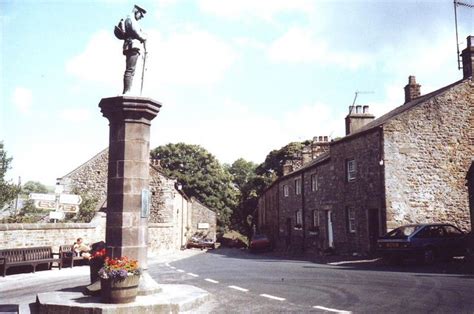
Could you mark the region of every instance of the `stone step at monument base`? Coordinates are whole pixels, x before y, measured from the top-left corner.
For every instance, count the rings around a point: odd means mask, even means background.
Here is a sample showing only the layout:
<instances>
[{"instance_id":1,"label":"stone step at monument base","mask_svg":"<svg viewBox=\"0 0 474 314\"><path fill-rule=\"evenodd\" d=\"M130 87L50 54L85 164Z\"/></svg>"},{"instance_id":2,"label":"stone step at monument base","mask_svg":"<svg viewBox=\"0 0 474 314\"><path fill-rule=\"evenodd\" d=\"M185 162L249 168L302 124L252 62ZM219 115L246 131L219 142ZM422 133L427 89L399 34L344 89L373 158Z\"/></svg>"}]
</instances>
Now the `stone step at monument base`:
<instances>
[{"instance_id":1,"label":"stone step at monument base","mask_svg":"<svg viewBox=\"0 0 474 314\"><path fill-rule=\"evenodd\" d=\"M131 303L123 304L112 304L102 303L100 296L87 296L80 292L58 291L37 294L37 299L36 304L39 313L68 313L72 314L87 313L118 313L122 314L137 313L177 313L194 309L211 299L210 294L205 290L189 285L183 285L161 284L161 292L149 295L141 296L137 296L136 301Z\"/></svg>"}]
</instances>

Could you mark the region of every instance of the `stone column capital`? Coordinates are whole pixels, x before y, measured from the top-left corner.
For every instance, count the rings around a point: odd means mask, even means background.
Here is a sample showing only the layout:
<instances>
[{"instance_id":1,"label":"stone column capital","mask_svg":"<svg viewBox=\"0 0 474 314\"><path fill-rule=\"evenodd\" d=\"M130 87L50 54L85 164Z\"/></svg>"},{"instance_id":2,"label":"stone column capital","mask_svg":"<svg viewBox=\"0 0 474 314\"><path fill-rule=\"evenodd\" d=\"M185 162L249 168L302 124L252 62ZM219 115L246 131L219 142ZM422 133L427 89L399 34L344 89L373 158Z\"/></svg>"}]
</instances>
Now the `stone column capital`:
<instances>
[{"instance_id":1,"label":"stone column capital","mask_svg":"<svg viewBox=\"0 0 474 314\"><path fill-rule=\"evenodd\" d=\"M120 122L139 123L150 125L152 120L156 117L161 107L161 103L149 98L123 95L123 96L110 97L101 99L99 106L104 117L108 119L110 123Z\"/></svg>"}]
</instances>

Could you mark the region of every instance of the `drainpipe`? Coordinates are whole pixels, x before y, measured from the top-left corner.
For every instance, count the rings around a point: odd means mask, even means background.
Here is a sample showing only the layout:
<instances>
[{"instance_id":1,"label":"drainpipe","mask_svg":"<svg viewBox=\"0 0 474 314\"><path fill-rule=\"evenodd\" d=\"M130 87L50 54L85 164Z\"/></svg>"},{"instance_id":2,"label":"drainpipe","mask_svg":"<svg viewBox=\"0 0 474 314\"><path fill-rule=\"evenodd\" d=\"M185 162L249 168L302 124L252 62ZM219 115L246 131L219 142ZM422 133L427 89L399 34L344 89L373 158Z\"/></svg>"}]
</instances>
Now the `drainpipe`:
<instances>
[{"instance_id":1,"label":"drainpipe","mask_svg":"<svg viewBox=\"0 0 474 314\"><path fill-rule=\"evenodd\" d=\"M305 187L304 175L304 171L302 171L301 178L301 188L302 208L302 221L303 241L303 252L305 252L305 245L306 235L305 216L306 218L305 211L305 190L304 185Z\"/></svg>"}]
</instances>

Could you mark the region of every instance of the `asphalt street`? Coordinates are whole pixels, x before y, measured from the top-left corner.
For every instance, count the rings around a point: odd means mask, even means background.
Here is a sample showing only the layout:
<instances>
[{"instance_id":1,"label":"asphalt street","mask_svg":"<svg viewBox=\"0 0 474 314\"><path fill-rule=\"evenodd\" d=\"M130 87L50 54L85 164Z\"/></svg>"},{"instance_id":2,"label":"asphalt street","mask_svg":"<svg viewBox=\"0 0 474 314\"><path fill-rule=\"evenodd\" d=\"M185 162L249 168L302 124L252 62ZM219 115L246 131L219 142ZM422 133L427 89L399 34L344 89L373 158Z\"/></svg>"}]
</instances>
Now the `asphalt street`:
<instances>
[{"instance_id":1,"label":"asphalt street","mask_svg":"<svg viewBox=\"0 0 474 314\"><path fill-rule=\"evenodd\" d=\"M459 260L441 263L431 266L412 264L397 266L387 266L376 260L345 259L337 256L325 261L282 258L272 253L252 254L245 250L223 248L209 251L191 250L180 251L152 257L149 261L149 273L160 284L189 284L211 292L211 301L194 310L190 313L272 313L276 312L299 313L474 313L474 299L471 294L474 289L474 273L472 265ZM0 312L19 307L20 313L34 313L34 304L37 293L51 291L69 291L82 288L89 283L89 266L60 269L30 273L10 274L0 280Z\"/></svg>"},{"instance_id":2,"label":"asphalt street","mask_svg":"<svg viewBox=\"0 0 474 314\"><path fill-rule=\"evenodd\" d=\"M306 261L285 259L271 254L252 254L244 250L223 248L174 262L157 265L150 274L158 281L164 283L184 283L202 288L212 293L214 301L200 308L199 312L226 313L314 312L319 313L474 313L474 299L471 294L474 289L474 277L463 261L453 261L432 266L426 266L410 263L399 266L388 266L376 260L337 262L333 265Z\"/></svg>"}]
</instances>

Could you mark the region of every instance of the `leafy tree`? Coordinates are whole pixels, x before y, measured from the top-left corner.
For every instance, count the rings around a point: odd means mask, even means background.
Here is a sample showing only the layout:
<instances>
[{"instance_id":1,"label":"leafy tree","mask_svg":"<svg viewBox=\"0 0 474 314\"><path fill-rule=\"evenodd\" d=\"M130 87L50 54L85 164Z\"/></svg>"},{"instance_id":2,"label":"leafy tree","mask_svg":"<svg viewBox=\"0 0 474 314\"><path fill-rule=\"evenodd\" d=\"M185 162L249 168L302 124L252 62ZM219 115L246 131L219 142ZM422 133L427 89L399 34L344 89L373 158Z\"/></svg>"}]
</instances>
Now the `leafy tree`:
<instances>
[{"instance_id":1,"label":"leafy tree","mask_svg":"<svg viewBox=\"0 0 474 314\"><path fill-rule=\"evenodd\" d=\"M281 177L283 174L283 165L289 160L296 160L300 158L303 147L309 144L309 140L304 142L293 142L288 144L280 149L271 151L266 157L265 161L260 165L258 167L256 171L258 175L259 174L263 176L272 176L268 174L274 173L277 177Z\"/></svg>"},{"instance_id":2,"label":"leafy tree","mask_svg":"<svg viewBox=\"0 0 474 314\"><path fill-rule=\"evenodd\" d=\"M0 209L10 202L16 197L20 190L18 186L10 182L5 181L5 176L8 169L10 169L10 165L12 158L7 156L7 152L4 150L4 146L3 142L0 142Z\"/></svg>"},{"instance_id":3,"label":"leafy tree","mask_svg":"<svg viewBox=\"0 0 474 314\"><path fill-rule=\"evenodd\" d=\"M80 203L79 207L79 211L72 220L75 222L90 222L95 215L97 206L99 199L92 193L88 191L82 191L77 188L73 188L73 194L80 195L82 199L81 205Z\"/></svg>"},{"instance_id":4,"label":"leafy tree","mask_svg":"<svg viewBox=\"0 0 474 314\"><path fill-rule=\"evenodd\" d=\"M28 195L31 193L47 193L49 192L47 187L41 183L36 181L29 181L25 183L22 188L22 194L27 195Z\"/></svg>"},{"instance_id":5,"label":"leafy tree","mask_svg":"<svg viewBox=\"0 0 474 314\"><path fill-rule=\"evenodd\" d=\"M253 214L257 206L259 185L258 183L261 176L257 175L255 171L257 167L257 164L245 160L241 158L236 160L233 164L227 167L229 171L233 176L234 185L239 189L239 200L238 205L235 210L232 217L232 222L234 227L249 237L251 236L253 220Z\"/></svg>"},{"instance_id":6,"label":"leafy tree","mask_svg":"<svg viewBox=\"0 0 474 314\"><path fill-rule=\"evenodd\" d=\"M217 220L220 231L224 231L230 224L230 217L237 204L237 198L238 190L233 186L232 177L228 170L223 167L213 155L200 146L180 143L156 147L151 152L152 158L159 159L162 167L166 175L175 178L182 184L184 192L189 196L193 196L209 208L217 213Z\"/></svg>"}]
</instances>

